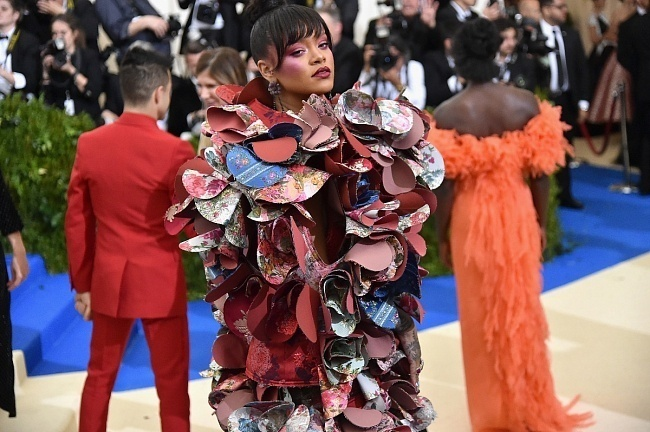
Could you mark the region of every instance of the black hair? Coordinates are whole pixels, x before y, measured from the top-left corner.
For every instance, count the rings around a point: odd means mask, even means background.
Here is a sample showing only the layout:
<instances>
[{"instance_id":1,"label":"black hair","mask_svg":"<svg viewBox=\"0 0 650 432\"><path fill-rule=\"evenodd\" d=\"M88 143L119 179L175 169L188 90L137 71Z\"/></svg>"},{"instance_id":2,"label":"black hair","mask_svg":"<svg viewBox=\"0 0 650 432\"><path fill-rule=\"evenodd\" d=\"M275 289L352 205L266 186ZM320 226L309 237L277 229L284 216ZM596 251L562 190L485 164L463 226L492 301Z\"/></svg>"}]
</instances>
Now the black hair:
<instances>
[{"instance_id":1,"label":"black hair","mask_svg":"<svg viewBox=\"0 0 650 432\"><path fill-rule=\"evenodd\" d=\"M494 61L495 56L501 44L501 38L493 22L483 18L478 18L465 23L453 39L451 50L452 57L454 58L456 71L459 75L469 81L480 83L488 82L498 76L498 67Z\"/></svg>"},{"instance_id":2,"label":"black hair","mask_svg":"<svg viewBox=\"0 0 650 432\"><path fill-rule=\"evenodd\" d=\"M465 23L460 21L453 19L455 20L451 20L443 21L439 26L439 30L444 40L445 39L453 39L463 25Z\"/></svg>"},{"instance_id":3,"label":"black hair","mask_svg":"<svg viewBox=\"0 0 650 432\"><path fill-rule=\"evenodd\" d=\"M554 4L554 0L539 0L540 8L540 9L544 7L549 6Z\"/></svg>"},{"instance_id":4,"label":"black hair","mask_svg":"<svg viewBox=\"0 0 650 432\"><path fill-rule=\"evenodd\" d=\"M304 6L292 4L288 6L285 0L251 0L247 6L245 12L249 20L253 24L250 37L251 55L256 62L270 55L269 48L274 47L277 57L277 63L276 67L280 65L284 56L287 47L307 37L326 35L330 48L332 45L330 32L322 18L314 9Z\"/></svg>"},{"instance_id":5,"label":"black hair","mask_svg":"<svg viewBox=\"0 0 650 432\"><path fill-rule=\"evenodd\" d=\"M136 42L129 49L124 56L120 65L119 74L120 89L125 102L138 106L147 103L154 91L160 86L166 86L170 81L170 73L172 65L172 58L157 51L152 47L147 47L141 42Z\"/></svg>"},{"instance_id":6,"label":"black hair","mask_svg":"<svg viewBox=\"0 0 650 432\"><path fill-rule=\"evenodd\" d=\"M517 28L515 21L509 18L504 17L500 17L493 21L499 33L511 28L516 30Z\"/></svg>"}]
</instances>

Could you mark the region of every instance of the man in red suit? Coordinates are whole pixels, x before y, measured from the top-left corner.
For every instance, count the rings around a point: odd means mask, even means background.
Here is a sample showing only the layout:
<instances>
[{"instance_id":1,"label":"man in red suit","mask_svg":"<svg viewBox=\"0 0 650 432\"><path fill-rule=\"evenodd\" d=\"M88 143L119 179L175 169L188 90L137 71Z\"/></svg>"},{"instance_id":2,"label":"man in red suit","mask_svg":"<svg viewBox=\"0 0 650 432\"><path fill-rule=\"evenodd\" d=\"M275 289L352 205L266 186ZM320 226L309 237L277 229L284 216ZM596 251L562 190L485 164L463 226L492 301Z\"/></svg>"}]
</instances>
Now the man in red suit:
<instances>
[{"instance_id":1,"label":"man in red suit","mask_svg":"<svg viewBox=\"0 0 650 432\"><path fill-rule=\"evenodd\" d=\"M173 182L179 166L194 155L192 147L186 142L158 129L156 120L164 117L169 105L171 88L170 59L140 46L131 48L120 66L120 85L125 104L124 113L116 122L80 135L68 191L68 205L65 224L71 284L76 293L76 309L87 319L93 319L93 325L88 373L82 394L80 414L80 432L106 431L109 400L134 320L141 318L149 348L160 406L162 431L173 432L189 431L189 400L188 389L189 345L185 280L176 238L168 234L163 225L164 214L172 202Z\"/></svg>"}]
</instances>

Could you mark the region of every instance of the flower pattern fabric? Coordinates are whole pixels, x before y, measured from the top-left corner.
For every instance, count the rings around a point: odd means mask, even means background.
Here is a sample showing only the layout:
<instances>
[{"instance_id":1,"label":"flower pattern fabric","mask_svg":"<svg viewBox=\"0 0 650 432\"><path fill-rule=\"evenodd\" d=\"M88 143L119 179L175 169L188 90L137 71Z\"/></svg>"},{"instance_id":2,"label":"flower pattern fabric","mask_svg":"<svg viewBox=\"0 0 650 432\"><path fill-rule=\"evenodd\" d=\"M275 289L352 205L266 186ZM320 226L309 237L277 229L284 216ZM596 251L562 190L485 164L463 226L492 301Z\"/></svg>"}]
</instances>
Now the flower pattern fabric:
<instances>
[{"instance_id":1,"label":"flower pattern fabric","mask_svg":"<svg viewBox=\"0 0 650 432\"><path fill-rule=\"evenodd\" d=\"M212 377L213 383L209 400L224 431L274 430L353 431L361 429L371 432L424 430L436 416L430 402L409 382L407 358L394 330L407 320L421 319L419 258L426 250L419 229L435 209L436 199L432 191L441 183L445 167L437 150L425 138L429 130L428 117L406 101L377 100L353 88L331 101L312 94L299 112L278 113L265 105L264 83L257 78L245 87L223 86L216 91L228 104L209 108L203 130L213 144L179 170L174 204L164 220L171 232L189 224L197 234L179 245L184 250L201 253L209 286L205 301L212 303L215 317L223 324L213 346L213 360L204 375Z\"/></svg>"}]
</instances>

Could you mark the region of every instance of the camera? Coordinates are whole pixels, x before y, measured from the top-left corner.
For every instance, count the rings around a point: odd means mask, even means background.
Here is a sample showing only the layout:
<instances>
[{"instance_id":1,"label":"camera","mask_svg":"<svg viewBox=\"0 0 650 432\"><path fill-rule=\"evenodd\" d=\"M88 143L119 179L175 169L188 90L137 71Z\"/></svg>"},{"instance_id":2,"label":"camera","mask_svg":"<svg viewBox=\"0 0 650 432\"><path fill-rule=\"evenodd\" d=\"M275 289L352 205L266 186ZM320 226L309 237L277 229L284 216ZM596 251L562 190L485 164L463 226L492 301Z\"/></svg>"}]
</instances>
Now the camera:
<instances>
[{"instance_id":1,"label":"camera","mask_svg":"<svg viewBox=\"0 0 650 432\"><path fill-rule=\"evenodd\" d=\"M67 54L65 50L65 41L61 38L57 38L51 40L46 43L44 48L41 53L42 57L49 55L53 55L53 60L52 65L54 69L59 69L67 63Z\"/></svg>"},{"instance_id":2,"label":"camera","mask_svg":"<svg viewBox=\"0 0 650 432\"><path fill-rule=\"evenodd\" d=\"M178 15L170 15L167 21L169 28L167 32L167 36L171 38L173 38L177 36L182 27L181 23L178 19Z\"/></svg>"},{"instance_id":3,"label":"camera","mask_svg":"<svg viewBox=\"0 0 650 432\"><path fill-rule=\"evenodd\" d=\"M537 22L530 18L524 17L518 13L513 17L518 29L519 37L519 48L523 53L531 55L535 57L542 57L554 50L546 45L547 37L542 32Z\"/></svg>"},{"instance_id":4,"label":"camera","mask_svg":"<svg viewBox=\"0 0 650 432\"><path fill-rule=\"evenodd\" d=\"M385 44L379 44L374 46L375 53L372 57L370 61L372 67L377 70L381 70L385 71L389 70L394 67L398 60L400 56L395 56L391 54L390 48L388 44L384 43Z\"/></svg>"},{"instance_id":5,"label":"camera","mask_svg":"<svg viewBox=\"0 0 650 432\"><path fill-rule=\"evenodd\" d=\"M219 12L219 3L215 1L210 1L212 2L199 4L196 10L196 19L201 22L207 24L211 25L215 23L217 16Z\"/></svg>"}]
</instances>

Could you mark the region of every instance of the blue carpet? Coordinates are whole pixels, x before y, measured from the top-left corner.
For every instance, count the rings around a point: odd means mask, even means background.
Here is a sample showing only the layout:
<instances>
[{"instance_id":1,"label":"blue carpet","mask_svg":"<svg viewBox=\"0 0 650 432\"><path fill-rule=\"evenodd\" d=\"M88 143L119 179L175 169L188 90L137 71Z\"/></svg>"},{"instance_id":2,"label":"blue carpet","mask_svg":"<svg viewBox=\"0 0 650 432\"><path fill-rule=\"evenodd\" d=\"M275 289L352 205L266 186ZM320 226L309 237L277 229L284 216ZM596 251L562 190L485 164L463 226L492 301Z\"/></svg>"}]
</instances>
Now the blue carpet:
<instances>
[{"instance_id":1,"label":"blue carpet","mask_svg":"<svg viewBox=\"0 0 650 432\"><path fill-rule=\"evenodd\" d=\"M544 265L544 290L553 289L644 253L650 251L650 198L609 192L609 185L622 182L622 174L618 171L583 165L573 170L574 193L587 207L582 211L560 209L560 219L565 233L564 240L569 252ZM80 318L72 308L72 297L66 275L47 276L39 257L31 257L33 271L28 282L12 295L12 317L14 321L14 347L26 351L29 375L39 375L84 370L88 360L91 325ZM201 301L195 301L188 304L191 352L190 379L196 379L209 363L212 343L218 327L211 314L209 305ZM423 285L423 303L426 313L420 330L457 320L454 276L425 278ZM141 327L136 325L114 389L119 391L154 386L153 375L150 369L149 354Z\"/></svg>"}]
</instances>

